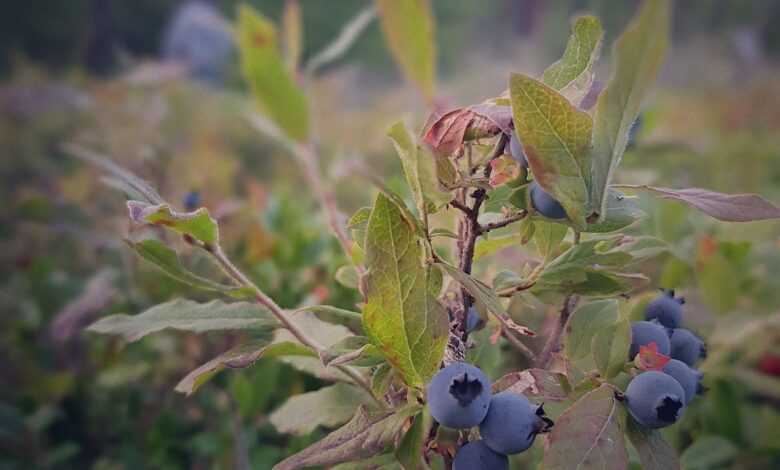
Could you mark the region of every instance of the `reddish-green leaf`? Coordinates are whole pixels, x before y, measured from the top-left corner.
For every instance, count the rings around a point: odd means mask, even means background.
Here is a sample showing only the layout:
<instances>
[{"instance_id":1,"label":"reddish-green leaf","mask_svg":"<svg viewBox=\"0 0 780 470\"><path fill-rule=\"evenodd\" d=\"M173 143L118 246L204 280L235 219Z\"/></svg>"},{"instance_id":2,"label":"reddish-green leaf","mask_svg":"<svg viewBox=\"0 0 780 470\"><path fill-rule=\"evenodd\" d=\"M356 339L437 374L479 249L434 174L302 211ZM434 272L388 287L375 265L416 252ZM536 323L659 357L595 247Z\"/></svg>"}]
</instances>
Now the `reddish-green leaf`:
<instances>
[{"instance_id":1,"label":"reddish-green leaf","mask_svg":"<svg viewBox=\"0 0 780 470\"><path fill-rule=\"evenodd\" d=\"M701 211L710 216L719 220L733 222L744 222L760 220L776 219L780 218L780 208L758 195L754 194L726 194L698 188L674 189L644 185L620 185L620 187L647 191L665 199L669 199L684 203Z\"/></svg>"},{"instance_id":2,"label":"reddish-green leaf","mask_svg":"<svg viewBox=\"0 0 780 470\"><path fill-rule=\"evenodd\" d=\"M549 445L545 453L543 467L547 470L597 470L623 470L628 468L628 455L622 431L619 426L619 422L624 412L615 399L613 389L607 385L603 385L597 389L586 394L560 416L556 422L548 441Z\"/></svg>"},{"instance_id":3,"label":"reddish-green leaf","mask_svg":"<svg viewBox=\"0 0 780 470\"><path fill-rule=\"evenodd\" d=\"M510 94L516 132L523 144L527 160L537 182L564 207L569 218L574 226L582 229L586 227L585 218L589 203L587 191L590 165L590 144L592 124L591 116L575 107L563 96L552 88L532 78L522 74L512 74L510 80Z\"/></svg>"},{"instance_id":4,"label":"reddish-green leaf","mask_svg":"<svg viewBox=\"0 0 780 470\"><path fill-rule=\"evenodd\" d=\"M448 315L433 293L438 280L423 263L422 250L417 231L404 216L398 206L384 195L380 193L377 197L368 222L366 237L366 266L368 270L366 281L366 294L367 300L363 313L363 323L366 334L388 360L400 372L407 385L422 387L438 369L448 337Z\"/></svg>"}]
</instances>

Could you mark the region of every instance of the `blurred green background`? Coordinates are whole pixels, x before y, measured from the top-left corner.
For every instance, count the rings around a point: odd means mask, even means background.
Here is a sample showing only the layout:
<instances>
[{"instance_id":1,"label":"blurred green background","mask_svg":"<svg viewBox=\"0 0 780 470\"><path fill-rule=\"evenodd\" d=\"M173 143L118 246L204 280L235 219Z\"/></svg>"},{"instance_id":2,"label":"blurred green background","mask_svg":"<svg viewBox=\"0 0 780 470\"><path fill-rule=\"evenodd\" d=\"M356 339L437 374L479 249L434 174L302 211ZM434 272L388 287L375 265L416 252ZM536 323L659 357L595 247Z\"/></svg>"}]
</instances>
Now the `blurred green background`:
<instances>
[{"instance_id":1,"label":"blurred green background","mask_svg":"<svg viewBox=\"0 0 780 470\"><path fill-rule=\"evenodd\" d=\"M287 436L276 433L267 416L290 395L319 388L320 380L283 362L262 360L249 369L221 374L190 399L173 392L173 387L185 373L236 342L236 336L163 334L129 345L115 339L84 334L82 328L100 316L117 312L133 313L176 296L206 299L135 259L121 241L129 229L121 196L102 184L100 173L63 153L61 144L76 139L149 180L167 200L185 204L197 199L219 217L226 244L239 264L284 308L314 302L353 308L358 295L333 279L345 259L289 156L249 126L244 116L248 99L228 34L199 37L181 24L206 22L215 30L233 19L238 0L202 2L192 14L193 3L171 0L30 0L3 5L0 25L0 355L0 469L57 468L246 468L263 469L325 434ZM685 420L666 433L683 455L685 469L780 468L780 223L723 224L692 212L681 205L641 199L650 217L632 231L657 236L671 243L674 251L641 268L657 286L677 288L688 297L689 325L709 340L711 353L704 365L709 393L693 405ZM673 46L656 90L643 113L634 147L627 153L618 181L675 187L698 186L725 192L758 192L775 202L780 198L780 1L714 0L676 3ZM634 13L637 1L583 0L436 0L439 96L443 106L474 103L502 92L509 71L537 73L560 55L568 35L571 15L589 11L603 20L608 45ZM320 70L311 85L314 124L322 150L322 167L338 191L339 208L347 215L370 201L371 186L351 175L350 167L360 161L402 192L400 168L384 133L401 116L421 127L427 113L424 101L401 77L374 21L345 56ZM325 47L368 1L301 0L304 24L303 61ZM250 3L278 22L284 0L255 0ZM508 255L484 260L480 269L496 272L516 259ZM205 266L202 256L181 246L191 266ZM184 60L192 65L189 73L170 65ZM607 79L608 60L602 60L599 79ZM646 298L640 294L626 304L629 309Z\"/></svg>"}]
</instances>

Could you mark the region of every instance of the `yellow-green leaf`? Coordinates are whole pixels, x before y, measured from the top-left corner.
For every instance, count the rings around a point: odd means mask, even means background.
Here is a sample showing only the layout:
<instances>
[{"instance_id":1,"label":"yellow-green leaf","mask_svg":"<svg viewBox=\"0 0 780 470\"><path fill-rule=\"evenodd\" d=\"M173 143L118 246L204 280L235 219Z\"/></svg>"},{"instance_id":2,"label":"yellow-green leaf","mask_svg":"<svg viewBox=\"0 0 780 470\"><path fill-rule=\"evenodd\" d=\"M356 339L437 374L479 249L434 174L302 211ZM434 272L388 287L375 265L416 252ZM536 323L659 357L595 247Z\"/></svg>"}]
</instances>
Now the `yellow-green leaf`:
<instances>
[{"instance_id":1,"label":"yellow-green leaf","mask_svg":"<svg viewBox=\"0 0 780 470\"><path fill-rule=\"evenodd\" d=\"M363 313L364 331L392 365L399 371L407 384L418 387L424 385L438 369L448 338L448 317L445 310L432 293L432 286L437 280L423 264L422 250L416 230L404 216L395 203L381 193L377 197L368 222L366 237L366 265L368 269L366 284L367 301Z\"/></svg>"},{"instance_id":2,"label":"yellow-green leaf","mask_svg":"<svg viewBox=\"0 0 780 470\"><path fill-rule=\"evenodd\" d=\"M309 121L307 100L302 90L295 82L278 48L276 29L272 22L244 2L239 8L238 21L238 41L243 75L262 110L290 137L298 141L304 141L309 135Z\"/></svg>"},{"instance_id":3,"label":"yellow-green leaf","mask_svg":"<svg viewBox=\"0 0 780 470\"><path fill-rule=\"evenodd\" d=\"M600 54L603 35L603 29L598 18L591 16L584 16L576 19L572 27L572 32L565 51L561 59L547 68L543 74L542 79L544 83L557 90L574 104L578 105L588 92L593 82L594 76L593 67Z\"/></svg>"},{"instance_id":4,"label":"yellow-green leaf","mask_svg":"<svg viewBox=\"0 0 780 470\"><path fill-rule=\"evenodd\" d=\"M576 108L563 96L552 88L532 78L522 74L512 74L510 80L510 91L515 129L523 144L526 156L535 178L539 185L561 203L573 225L578 228L584 228L588 207L588 196L586 176L590 167L590 144L592 125L591 117L585 112Z\"/></svg>"},{"instance_id":5,"label":"yellow-green leaf","mask_svg":"<svg viewBox=\"0 0 780 470\"><path fill-rule=\"evenodd\" d=\"M432 101L435 96L435 86L436 64L435 23L429 0L376 0L376 5L380 16L380 20L387 43L396 61L408 80L414 83L428 100Z\"/></svg>"},{"instance_id":6,"label":"yellow-green leaf","mask_svg":"<svg viewBox=\"0 0 780 470\"><path fill-rule=\"evenodd\" d=\"M130 219L136 222L164 226L181 234L189 236L206 244L213 245L217 244L219 240L218 226L216 221L210 215L207 209L201 208L191 212L177 212L167 204L151 205L137 201L128 201L127 205Z\"/></svg>"},{"instance_id":7,"label":"yellow-green leaf","mask_svg":"<svg viewBox=\"0 0 780 470\"><path fill-rule=\"evenodd\" d=\"M638 14L615 43L613 50L614 71L610 80L598 99L594 116L592 169L590 190L593 214L602 219L606 210L606 200L607 188L622 157L628 142L629 131L639 113L642 100L655 79L664 57L668 42L671 9L669 0L645 0Z\"/></svg>"}]
</instances>

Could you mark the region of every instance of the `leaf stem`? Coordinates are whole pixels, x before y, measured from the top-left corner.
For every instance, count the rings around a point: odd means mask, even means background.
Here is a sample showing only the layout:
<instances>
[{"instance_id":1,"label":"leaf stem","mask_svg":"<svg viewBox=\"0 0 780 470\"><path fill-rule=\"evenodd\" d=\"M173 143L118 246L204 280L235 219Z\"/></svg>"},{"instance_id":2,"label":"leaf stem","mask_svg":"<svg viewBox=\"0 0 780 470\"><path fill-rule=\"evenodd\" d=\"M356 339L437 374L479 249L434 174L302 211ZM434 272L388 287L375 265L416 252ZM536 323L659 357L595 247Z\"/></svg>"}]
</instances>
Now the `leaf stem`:
<instances>
[{"instance_id":1,"label":"leaf stem","mask_svg":"<svg viewBox=\"0 0 780 470\"><path fill-rule=\"evenodd\" d=\"M286 312L268 296L240 270L232 263L219 245L206 245L202 247L210 253L222 270L239 285L252 290L256 301L268 309L277 319L298 341L312 349L321 357L325 350L323 346L292 321ZM384 403L373 392L369 383L363 375L351 367L343 365L334 366L345 374L358 386L364 389L380 407L385 407Z\"/></svg>"},{"instance_id":2,"label":"leaf stem","mask_svg":"<svg viewBox=\"0 0 780 470\"><path fill-rule=\"evenodd\" d=\"M537 367L545 369L549 366L554 354L560 350L560 341L562 334L566 327L572 312L575 308L579 298L571 293L565 298L564 303L554 329L537 358Z\"/></svg>"}]
</instances>

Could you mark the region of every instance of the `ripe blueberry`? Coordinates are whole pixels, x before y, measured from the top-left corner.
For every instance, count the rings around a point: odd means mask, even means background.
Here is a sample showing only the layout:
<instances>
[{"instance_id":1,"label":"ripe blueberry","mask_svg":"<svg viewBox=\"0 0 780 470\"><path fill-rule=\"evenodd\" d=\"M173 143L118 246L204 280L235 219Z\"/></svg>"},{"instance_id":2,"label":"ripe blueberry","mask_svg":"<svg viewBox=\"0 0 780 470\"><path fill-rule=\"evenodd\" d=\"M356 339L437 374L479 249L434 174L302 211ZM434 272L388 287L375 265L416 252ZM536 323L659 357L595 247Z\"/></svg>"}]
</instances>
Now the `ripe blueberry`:
<instances>
[{"instance_id":1,"label":"ripe blueberry","mask_svg":"<svg viewBox=\"0 0 780 470\"><path fill-rule=\"evenodd\" d=\"M183 199L183 203L185 210L189 211L193 211L197 209L200 205L201 197L199 191L194 190L187 193Z\"/></svg>"},{"instance_id":2,"label":"ripe blueberry","mask_svg":"<svg viewBox=\"0 0 780 470\"><path fill-rule=\"evenodd\" d=\"M482 327L485 322L480 316L476 309L473 306L468 309L466 329L468 333L470 333L475 330Z\"/></svg>"},{"instance_id":3,"label":"ripe blueberry","mask_svg":"<svg viewBox=\"0 0 780 470\"><path fill-rule=\"evenodd\" d=\"M683 414L685 406L685 392L679 382L669 375L656 371L648 371L640 374L631 380L626 390L625 397L629 412L640 425L650 428L661 428L675 423Z\"/></svg>"},{"instance_id":4,"label":"ripe blueberry","mask_svg":"<svg viewBox=\"0 0 780 470\"><path fill-rule=\"evenodd\" d=\"M509 146L509 152L514 159L523 167L528 167L528 163L525 156L522 144L521 143L515 132L512 132L510 139Z\"/></svg>"},{"instance_id":5,"label":"ripe blueberry","mask_svg":"<svg viewBox=\"0 0 780 470\"><path fill-rule=\"evenodd\" d=\"M490 449L482 440L470 442L460 448L456 454L453 463L453 470L508 470L508 459L506 455L497 453Z\"/></svg>"},{"instance_id":6,"label":"ripe blueberry","mask_svg":"<svg viewBox=\"0 0 780 470\"><path fill-rule=\"evenodd\" d=\"M684 299L674 297L674 290L667 290L649 303L645 311L645 318L648 320L656 320L664 326L668 328L678 328L682 319L682 304L684 304Z\"/></svg>"},{"instance_id":7,"label":"ripe blueberry","mask_svg":"<svg viewBox=\"0 0 780 470\"><path fill-rule=\"evenodd\" d=\"M458 362L450 365L438 371L427 386L427 398L431 415L443 426L458 429L470 428L479 424L487 414L491 395L491 385L489 380L479 368L469 364Z\"/></svg>"},{"instance_id":8,"label":"ripe blueberry","mask_svg":"<svg viewBox=\"0 0 780 470\"><path fill-rule=\"evenodd\" d=\"M546 192L534 181L530 186L529 192L531 203L538 213L550 219L563 219L567 216L565 211L559 202L554 199L551 195Z\"/></svg>"},{"instance_id":9,"label":"ripe blueberry","mask_svg":"<svg viewBox=\"0 0 780 470\"><path fill-rule=\"evenodd\" d=\"M495 451L504 454L513 454L525 451L532 445L537 434L548 431L553 424L545 415L542 407L531 404L524 396L510 392L501 392L492 397L487 415L480 425L480 434L486 445Z\"/></svg>"},{"instance_id":10,"label":"ripe blueberry","mask_svg":"<svg viewBox=\"0 0 780 470\"><path fill-rule=\"evenodd\" d=\"M629 359L633 360L636 355L639 351L640 346L645 346L652 342L655 342L659 353L667 356L670 355L671 347L668 330L655 321L639 321L632 323L631 327L632 331L632 340L629 353Z\"/></svg>"},{"instance_id":11,"label":"ripe blueberry","mask_svg":"<svg viewBox=\"0 0 780 470\"><path fill-rule=\"evenodd\" d=\"M698 371L693 369L683 362L676 359L672 359L663 367L663 372L669 375L678 381L682 387L685 393L685 405L689 404L698 392L702 391L701 381L703 374Z\"/></svg>"},{"instance_id":12,"label":"ripe blueberry","mask_svg":"<svg viewBox=\"0 0 780 470\"><path fill-rule=\"evenodd\" d=\"M687 329L678 328L671 331L671 357L679 360L692 367L695 365L698 360L706 356L706 349L703 341Z\"/></svg>"}]
</instances>

